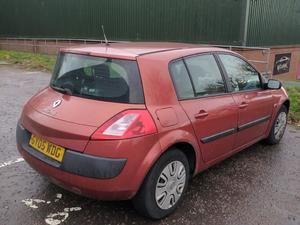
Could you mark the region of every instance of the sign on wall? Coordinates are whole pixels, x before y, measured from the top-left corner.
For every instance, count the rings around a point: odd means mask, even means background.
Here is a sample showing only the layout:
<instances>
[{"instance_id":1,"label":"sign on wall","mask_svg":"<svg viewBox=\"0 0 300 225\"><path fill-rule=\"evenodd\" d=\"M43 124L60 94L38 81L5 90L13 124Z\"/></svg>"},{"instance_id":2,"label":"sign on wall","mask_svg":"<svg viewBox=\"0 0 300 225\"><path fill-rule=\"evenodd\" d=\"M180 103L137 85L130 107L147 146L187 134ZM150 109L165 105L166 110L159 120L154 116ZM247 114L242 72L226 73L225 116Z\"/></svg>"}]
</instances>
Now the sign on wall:
<instances>
[{"instance_id":1,"label":"sign on wall","mask_svg":"<svg viewBox=\"0 0 300 225\"><path fill-rule=\"evenodd\" d=\"M275 55L275 59L274 66L273 75L283 74L284 73L288 73L290 69L291 55L291 53L288 53L284 54L279 54Z\"/></svg>"}]
</instances>

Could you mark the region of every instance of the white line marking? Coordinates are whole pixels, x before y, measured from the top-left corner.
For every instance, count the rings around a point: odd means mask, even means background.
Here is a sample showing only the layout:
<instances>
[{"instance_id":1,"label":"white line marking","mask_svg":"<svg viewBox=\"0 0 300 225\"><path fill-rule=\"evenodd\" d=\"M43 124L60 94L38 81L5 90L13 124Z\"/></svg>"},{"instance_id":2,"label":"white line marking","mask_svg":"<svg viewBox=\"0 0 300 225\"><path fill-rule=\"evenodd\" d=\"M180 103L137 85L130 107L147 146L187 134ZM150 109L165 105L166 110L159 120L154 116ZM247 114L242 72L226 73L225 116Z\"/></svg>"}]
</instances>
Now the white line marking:
<instances>
[{"instance_id":1,"label":"white line marking","mask_svg":"<svg viewBox=\"0 0 300 225\"><path fill-rule=\"evenodd\" d=\"M39 204L40 203L45 203L49 204L51 203L50 201L46 202L45 200L37 199L26 199L21 201L27 206L31 208L37 209L38 207L35 203Z\"/></svg>"},{"instance_id":2,"label":"white line marking","mask_svg":"<svg viewBox=\"0 0 300 225\"><path fill-rule=\"evenodd\" d=\"M59 212L57 213L53 213L49 214L45 220L46 223L50 225L58 225L63 222L69 217L69 213L65 212Z\"/></svg>"},{"instance_id":3,"label":"white line marking","mask_svg":"<svg viewBox=\"0 0 300 225\"><path fill-rule=\"evenodd\" d=\"M16 163L22 162L25 160L22 158L18 158L15 160L11 160L6 162L0 163L0 168L8 166Z\"/></svg>"},{"instance_id":4,"label":"white line marking","mask_svg":"<svg viewBox=\"0 0 300 225\"><path fill-rule=\"evenodd\" d=\"M55 202L57 202L62 198L62 194L61 193L57 193L56 196Z\"/></svg>"},{"instance_id":5,"label":"white line marking","mask_svg":"<svg viewBox=\"0 0 300 225\"><path fill-rule=\"evenodd\" d=\"M71 207L69 208L63 208L65 209L61 212L51 213L50 214L46 216L45 221L46 224L51 225L58 225L65 221L69 216L69 213L73 213L74 212L79 211L83 208L79 207ZM38 208L38 204L42 203L45 204L51 204L51 201L47 201L40 199L26 199L21 201L27 206L31 208L36 209ZM56 195L56 199L53 201L55 202L59 201L62 197L63 196L61 193L57 193Z\"/></svg>"},{"instance_id":6,"label":"white line marking","mask_svg":"<svg viewBox=\"0 0 300 225\"><path fill-rule=\"evenodd\" d=\"M72 207L70 208L65 208L63 212L51 213L46 217L45 222L50 225L58 225L65 221L69 216L69 212L81 211L81 207Z\"/></svg>"},{"instance_id":7,"label":"white line marking","mask_svg":"<svg viewBox=\"0 0 300 225\"><path fill-rule=\"evenodd\" d=\"M83 208L79 207L72 207L68 208L65 208L64 211L67 212L72 212L79 211Z\"/></svg>"}]
</instances>

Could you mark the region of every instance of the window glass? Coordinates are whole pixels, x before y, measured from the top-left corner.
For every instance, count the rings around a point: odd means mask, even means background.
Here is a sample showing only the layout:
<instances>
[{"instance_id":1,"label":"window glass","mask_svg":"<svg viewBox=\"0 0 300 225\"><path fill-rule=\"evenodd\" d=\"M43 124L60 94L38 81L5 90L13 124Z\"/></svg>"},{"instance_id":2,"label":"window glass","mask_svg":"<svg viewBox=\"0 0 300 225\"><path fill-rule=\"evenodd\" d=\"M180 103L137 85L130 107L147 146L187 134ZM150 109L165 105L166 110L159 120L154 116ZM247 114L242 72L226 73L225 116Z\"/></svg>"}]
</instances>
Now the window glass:
<instances>
[{"instance_id":1,"label":"window glass","mask_svg":"<svg viewBox=\"0 0 300 225\"><path fill-rule=\"evenodd\" d=\"M202 96L218 94L225 92L225 85L221 74L218 66L213 55L202 55L200 56L196 56L185 59L187 67L190 73L192 81L194 85L196 96Z\"/></svg>"},{"instance_id":2,"label":"window glass","mask_svg":"<svg viewBox=\"0 0 300 225\"><path fill-rule=\"evenodd\" d=\"M259 78L259 74L256 71L250 64L243 60L235 56L229 55L220 55L220 58L224 66L231 84L232 90L235 91L253 90L261 88L261 83Z\"/></svg>"},{"instance_id":3,"label":"window glass","mask_svg":"<svg viewBox=\"0 0 300 225\"><path fill-rule=\"evenodd\" d=\"M179 99L186 99L193 98L194 96L194 94L191 82L185 66L182 60L174 62L173 62L170 67L170 70L173 82Z\"/></svg>"},{"instance_id":4,"label":"window glass","mask_svg":"<svg viewBox=\"0 0 300 225\"><path fill-rule=\"evenodd\" d=\"M90 98L105 101L125 103L144 103L143 91L137 64L137 61L123 60L75 54L67 53L63 53L59 55L57 65L51 80L51 87L58 91L67 92L68 94L84 98Z\"/></svg>"}]
</instances>

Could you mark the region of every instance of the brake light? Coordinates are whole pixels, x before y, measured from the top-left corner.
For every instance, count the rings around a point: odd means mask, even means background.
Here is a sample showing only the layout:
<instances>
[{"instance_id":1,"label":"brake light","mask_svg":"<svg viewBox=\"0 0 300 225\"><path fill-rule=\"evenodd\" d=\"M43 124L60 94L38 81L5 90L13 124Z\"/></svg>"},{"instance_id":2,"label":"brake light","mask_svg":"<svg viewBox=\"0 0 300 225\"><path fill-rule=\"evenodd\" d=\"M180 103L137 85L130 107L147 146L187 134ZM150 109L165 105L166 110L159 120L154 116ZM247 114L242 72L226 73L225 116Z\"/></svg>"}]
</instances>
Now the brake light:
<instances>
[{"instance_id":1,"label":"brake light","mask_svg":"<svg viewBox=\"0 0 300 225\"><path fill-rule=\"evenodd\" d=\"M101 126L97 129L91 137L92 140L106 140L121 139L125 139L142 136L150 134L156 133L157 131L155 124L151 116L147 110L127 110L120 113L115 116L106 122Z\"/></svg>"}]
</instances>

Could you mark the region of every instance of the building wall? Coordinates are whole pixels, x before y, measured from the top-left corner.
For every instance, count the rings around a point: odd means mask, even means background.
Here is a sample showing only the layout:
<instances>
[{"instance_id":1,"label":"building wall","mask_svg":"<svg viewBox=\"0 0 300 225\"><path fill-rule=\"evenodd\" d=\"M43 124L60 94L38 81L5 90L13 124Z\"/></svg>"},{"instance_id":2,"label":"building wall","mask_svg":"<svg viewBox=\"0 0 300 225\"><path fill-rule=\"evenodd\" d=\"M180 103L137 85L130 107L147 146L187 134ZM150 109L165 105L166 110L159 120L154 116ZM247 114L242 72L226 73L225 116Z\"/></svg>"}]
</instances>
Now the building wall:
<instances>
[{"instance_id":1,"label":"building wall","mask_svg":"<svg viewBox=\"0 0 300 225\"><path fill-rule=\"evenodd\" d=\"M101 29L101 25L104 25L108 39L113 40L173 41L196 42L216 44L232 44L237 45L241 44L245 0L134 0L28 0L24 1L16 0L0 0L0 37L2 37L67 38L103 39L103 35Z\"/></svg>"},{"instance_id":2,"label":"building wall","mask_svg":"<svg viewBox=\"0 0 300 225\"><path fill-rule=\"evenodd\" d=\"M300 44L300 0L294 0L175 0L59 0L0 0L0 37L60 38L104 39L100 26L104 24L107 35L110 40L177 41L216 44L241 45L244 39L247 1L250 1L249 19L247 41L247 46L271 46Z\"/></svg>"},{"instance_id":3,"label":"building wall","mask_svg":"<svg viewBox=\"0 0 300 225\"><path fill-rule=\"evenodd\" d=\"M249 21L247 46L268 46L289 45L300 44L300 0L250 0L250 6Z\"/></svg>"},{"instance_id":4,"label":"building wall","mask_svg":"<svg viewBox=\"0 0 300 225\"><path fill-rule=\"evenodd\" d=\"M263 61L267 61L268 59L268 64L258 63L253 63L258 70L262 73L269 73L274 79L285 80L300 80L300 75L299 77L300 71L299 72L300 58L300 46L276 46L271 48L270 47L270 52L269 61L267 56L268 52L269 51L255 50L243 50L237 49L236 51L240 54L242 55L249 60ZM276 55L280 55L283 54L291 54L291 59L290 64L289 71L278 75L274 74L274 70L275 60Z\"/></svg>"},{"instance_id":5,"label":"building wall","mask_svg":"<svg viewBox=\"0 0 300 225\"><path fill-rule=\"evenodd\" d=\"M300 80L300 77L298 76L299 72L298 70L300 61L300 46L294 46L296 47L290 46L288 47L282 46L278 47L274 47L272 48L272 52L270 60L271 69L273 70L274 65L275 61L275 55L280 54L292 53L291 54L291 56L290 69L288 73L284 73L279 75L274 75L273 78L283 80L296 80L296 79Z\"/></svg>"}]
</instances>

